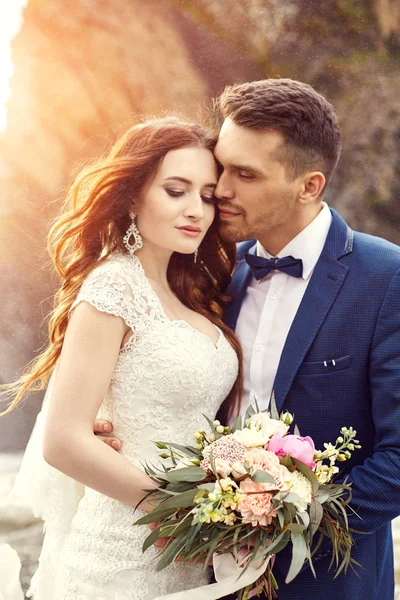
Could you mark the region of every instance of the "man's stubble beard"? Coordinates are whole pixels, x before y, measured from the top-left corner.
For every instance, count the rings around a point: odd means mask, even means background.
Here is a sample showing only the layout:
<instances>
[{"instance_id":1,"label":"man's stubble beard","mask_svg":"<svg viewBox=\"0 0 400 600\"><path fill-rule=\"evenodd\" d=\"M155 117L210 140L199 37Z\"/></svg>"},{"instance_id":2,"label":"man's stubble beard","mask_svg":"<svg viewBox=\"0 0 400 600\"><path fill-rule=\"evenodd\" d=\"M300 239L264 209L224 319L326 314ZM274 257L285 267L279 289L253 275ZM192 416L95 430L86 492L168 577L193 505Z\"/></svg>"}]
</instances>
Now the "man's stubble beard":
<instances>
[{"instance_id":1,"label":"man's stubble beard","mask_svg":"<svg viewBox=\"0 0 400 600\"><path fill-rule=\"evenodd\" d=\"M243 242L254 238L255 236L248 233L245 230L238 227L233 227L226 223L219 223L219 231L223 239L227 242L235 242L233 243Z\"/></svg>"}]
</instances>

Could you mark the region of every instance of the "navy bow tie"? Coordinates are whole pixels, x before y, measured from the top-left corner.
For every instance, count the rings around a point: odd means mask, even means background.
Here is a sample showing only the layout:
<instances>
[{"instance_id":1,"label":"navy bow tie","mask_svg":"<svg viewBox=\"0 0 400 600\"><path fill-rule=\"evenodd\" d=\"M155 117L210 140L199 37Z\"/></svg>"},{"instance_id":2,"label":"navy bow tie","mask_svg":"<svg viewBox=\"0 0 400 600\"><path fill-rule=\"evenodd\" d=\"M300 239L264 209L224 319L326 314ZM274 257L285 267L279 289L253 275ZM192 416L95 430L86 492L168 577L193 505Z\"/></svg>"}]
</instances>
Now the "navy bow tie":
<instances>
[{"instance_id":1,"label":"navy bow tie","mask_svg":"<svg viewBox=\"0 0 400 600\"><path fill-rule=\"evenodd\" d=\"M301 259L297 259L291 256L288 256L280 258L273 258L269 259L255 255L247 254L245 256L246 261L249 265L253 275L258 280L260 280L267 276L272 270L279 270L290 276L298 278L302 277L303 271L303 264Z\"/></svg>"}]
</instances>

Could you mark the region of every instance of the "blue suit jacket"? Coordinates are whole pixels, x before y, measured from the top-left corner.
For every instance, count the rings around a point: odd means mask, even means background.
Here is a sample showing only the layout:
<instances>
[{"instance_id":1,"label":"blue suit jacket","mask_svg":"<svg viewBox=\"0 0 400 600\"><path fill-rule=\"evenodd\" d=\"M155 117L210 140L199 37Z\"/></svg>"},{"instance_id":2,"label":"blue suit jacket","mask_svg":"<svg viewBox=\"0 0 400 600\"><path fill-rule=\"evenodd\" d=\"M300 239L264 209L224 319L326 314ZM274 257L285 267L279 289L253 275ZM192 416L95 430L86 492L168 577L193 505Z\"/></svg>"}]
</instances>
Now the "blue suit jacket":
<instances>
[{"instance_id":1,"label":"blue suit jacket","mask_svg":"<svg viewBox=\"0 0 400 600\"><path fill-rule=\"evenodd\" d=\"M361 565L356 574L350 569L336 579L328 571L330 553L326 543L315 559L317 581L308 567L290 584L283 583L288 565L288 556L277 556L275 570L279 585L279 600L394 600L394 579L391 520L400 514L400 248L382 239L352 231L338 214L332 210L332 222L326 242L289 332L281 357L274 384L277 407L292 412L302 434L312 436L318 449L326 441L335 442L342 426L354 426L363 449L354 451L352 459L343 464L343 475L348 473L352 482L353 496L352 504L361 518L350 517L351 526L370 535L357 535L353 556ZM232 300L225 317L225 322L234 329L251 274L244 257L246 252L255 252L255 240L239 244L237 268L228 290Z\"/></svg>"}]
</instances>

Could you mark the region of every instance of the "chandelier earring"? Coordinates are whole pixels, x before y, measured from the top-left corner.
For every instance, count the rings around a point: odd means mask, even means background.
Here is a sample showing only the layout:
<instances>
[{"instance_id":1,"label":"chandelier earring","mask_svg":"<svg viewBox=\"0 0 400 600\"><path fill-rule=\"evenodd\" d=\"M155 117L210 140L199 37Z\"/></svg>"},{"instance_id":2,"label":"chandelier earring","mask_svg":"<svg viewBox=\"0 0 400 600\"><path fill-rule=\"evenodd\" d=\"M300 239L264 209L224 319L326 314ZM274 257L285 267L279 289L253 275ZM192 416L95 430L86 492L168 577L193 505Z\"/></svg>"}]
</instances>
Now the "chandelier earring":
<instances>
[{"instance_id":1,"label":"chandelier earring","mask_svg":"<svg viewBox=\"0 0 400 600\"><path fill-rule=\"evenodd\" d=\"M139 249L143 246L143 241L135 221L136 215L130 212L129 214L132 220L132 222L123 238L123 242L129 253L132 255Z\"/></svg>"},{"instance_id":2,"label":"chandelier earring","mask_svg":"<svg viewBox=\"0 0 400 600\"><path fill-rule=\"evenodd\" d=\"M196 251L194 253L194 264L198 263L197 262L198 254L198 249L196 249Z\"/></svg>"}]
</instances>

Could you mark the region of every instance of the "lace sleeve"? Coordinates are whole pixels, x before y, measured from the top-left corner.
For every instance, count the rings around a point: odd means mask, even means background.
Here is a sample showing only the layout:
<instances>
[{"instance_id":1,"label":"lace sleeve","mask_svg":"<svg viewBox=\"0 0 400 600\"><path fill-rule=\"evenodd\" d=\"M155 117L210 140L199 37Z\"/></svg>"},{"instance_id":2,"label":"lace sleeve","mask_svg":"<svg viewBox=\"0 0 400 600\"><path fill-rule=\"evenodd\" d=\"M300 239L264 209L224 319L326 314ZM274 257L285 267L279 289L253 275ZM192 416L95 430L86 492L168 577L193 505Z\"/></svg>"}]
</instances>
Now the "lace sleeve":
<instances>
[{"instance_id":1,"label":"lace sleeve","mask_svg":"<svg viewBox=\"0 0 400 600\"><path fill-rule=\"evenodd\" d=\"M149 319L159 314L160 310L154 294L145 276L138 259L126 258L122 256L116 256L96 267L88 276L82 285L77 297L70 309L70 313L80 301L86 301L99 310L123 318L125 322L134 332L141 328Z\"/></svg>"}]
</instances>

